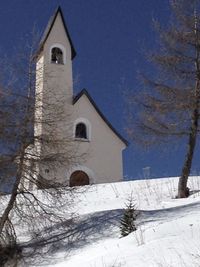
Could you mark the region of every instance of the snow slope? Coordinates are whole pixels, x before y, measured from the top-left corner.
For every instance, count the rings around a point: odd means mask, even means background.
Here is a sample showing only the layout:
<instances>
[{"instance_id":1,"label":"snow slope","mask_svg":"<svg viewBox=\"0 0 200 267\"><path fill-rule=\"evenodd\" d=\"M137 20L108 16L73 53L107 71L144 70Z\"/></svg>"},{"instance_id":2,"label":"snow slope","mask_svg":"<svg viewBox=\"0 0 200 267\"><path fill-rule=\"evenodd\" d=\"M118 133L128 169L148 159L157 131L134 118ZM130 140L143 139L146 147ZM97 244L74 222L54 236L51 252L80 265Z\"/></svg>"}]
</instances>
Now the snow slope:
<instances>
[{"instance_id":1,"label":"snow slope","mask_svg":"<svg viewBox=\"0 0 200 267\"><path fill-rule=\"evenodd\" d=\"M184 266L196 267L200 265L200 177L190 177L189 186L192 191L192 195L187 199L175 199L178 178L168 178L133 181L109 184L105 184L89 186L85 192L77 195L73 209L80 214L77 222L79 233L78 237L71 245L70 253L67 249L56 253L48 267L119 267L123 266L130 267L171 267ZM131 193L134 197L137 208L140 212L137 222L137 231L123 238L120 238L119 223L127 199Z\"/></svg>"}]
</instances>

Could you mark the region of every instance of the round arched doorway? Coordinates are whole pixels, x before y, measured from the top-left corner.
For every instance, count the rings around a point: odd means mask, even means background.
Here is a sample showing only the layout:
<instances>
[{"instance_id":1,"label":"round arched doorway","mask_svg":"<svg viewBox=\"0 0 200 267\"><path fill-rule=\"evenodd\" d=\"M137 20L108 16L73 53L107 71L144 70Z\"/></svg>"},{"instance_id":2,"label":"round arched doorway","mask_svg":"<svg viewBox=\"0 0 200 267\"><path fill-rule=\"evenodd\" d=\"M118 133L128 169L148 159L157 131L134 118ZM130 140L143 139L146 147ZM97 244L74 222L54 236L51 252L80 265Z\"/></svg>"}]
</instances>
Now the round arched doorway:
<instances>
[{"instance_id":1,"label":"round arched doorway","mask_svg":"<svg viewBox=\"0 0 200 267\"><path fill-rule=\"evenodd\" d=\"M70 177L69 187L70 185L70 187L77 186L89 185L89 178L87 174L84 172L79 170L74 172L73 172Z\"/></svg>"}]
</instances>

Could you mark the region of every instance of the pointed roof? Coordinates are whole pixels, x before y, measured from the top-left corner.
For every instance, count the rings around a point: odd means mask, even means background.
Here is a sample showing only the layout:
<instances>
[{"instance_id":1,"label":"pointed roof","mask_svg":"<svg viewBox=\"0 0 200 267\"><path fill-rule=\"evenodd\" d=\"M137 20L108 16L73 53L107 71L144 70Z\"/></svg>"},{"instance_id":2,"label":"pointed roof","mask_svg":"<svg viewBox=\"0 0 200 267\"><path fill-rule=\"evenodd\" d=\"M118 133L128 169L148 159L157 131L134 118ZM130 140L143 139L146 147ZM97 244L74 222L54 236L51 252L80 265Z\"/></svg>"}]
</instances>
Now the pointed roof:
<instances>
[{"instance_id":1,"label":"pointed roof","mask_svg":"<svg viewBox=\"0 0 200 267\"><path fill-rule=\"evenodd\" d=\"M104 121L107 125L118 137L127 147L129 143L128 142L125 138L121 136L111 124L106 118L100 110L90 95L86 89L81 90L74 98L73 101L73 106L84 94L88 99L99 115Z\"/></svg>"},{"instance_id":2,"label":"pointed roof","mask_svg":"<svg viewBox=\"0 0 200 267\"><path fill-rule=\"evenodd\" d=\"M63 14L60 6L58 6L58 7L54 13L51 17L44 32L40 42L39 44L39 48L38 53L43 50L43 47L50 33L56 19L58 15L59 14L60 14L63 24L64 28L70 44L71 48L72 59L76 56L76 52L73 45L71 38L69 34L69 32L67 28Z\"/></svg>"}]
</instances>

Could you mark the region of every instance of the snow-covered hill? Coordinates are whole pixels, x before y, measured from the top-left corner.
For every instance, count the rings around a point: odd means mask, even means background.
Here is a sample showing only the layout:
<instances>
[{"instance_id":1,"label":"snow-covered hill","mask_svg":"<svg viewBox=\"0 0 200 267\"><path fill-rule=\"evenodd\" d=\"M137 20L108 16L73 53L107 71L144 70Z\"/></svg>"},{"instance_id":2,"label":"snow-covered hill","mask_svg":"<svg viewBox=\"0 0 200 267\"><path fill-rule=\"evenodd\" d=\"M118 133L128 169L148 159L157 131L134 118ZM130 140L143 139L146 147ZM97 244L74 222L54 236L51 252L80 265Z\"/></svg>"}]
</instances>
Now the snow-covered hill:
<instances>
[{"instance_id":1,"label":"snow-covered hill","mask_svg":"<svg viewBox=\"0 0 200 267\"><path fill-rule=\"evenodd\" d=\"M175 199L178 180L177 178L167 178L148 180L133 181L89 186L85 192L79 194L75 197L74 210L79 213L77 237L71 244L70 252L66 247L56 253L53 260L48 266L63 267L119 267L123 266L130 267L175 267L179 266L196 267L200 265L200 177L191 177L189 181L189 186L192 191L191 196L187 199ZM137 222L137 231L123 238L120 238L119 223L127 199L132 192L137 208L140 212Z\"/></svg>"}]
</instances>

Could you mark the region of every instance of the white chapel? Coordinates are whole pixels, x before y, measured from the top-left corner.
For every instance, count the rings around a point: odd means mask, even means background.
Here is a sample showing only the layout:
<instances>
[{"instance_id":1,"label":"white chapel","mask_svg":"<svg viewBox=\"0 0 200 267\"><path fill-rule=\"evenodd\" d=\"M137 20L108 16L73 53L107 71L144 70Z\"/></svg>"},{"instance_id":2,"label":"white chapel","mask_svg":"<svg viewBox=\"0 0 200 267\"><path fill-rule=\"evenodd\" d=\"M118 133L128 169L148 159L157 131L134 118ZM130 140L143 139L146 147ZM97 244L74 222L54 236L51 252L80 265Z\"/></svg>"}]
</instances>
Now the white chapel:
<instances>
[{"instance_id":1,"label":"white chapel","mask_svg":"<svg viewBox=\"0 0 200 267\"><path fill-rule=\"evenodd\" d=\"M37 56L36 68L35 111L35 116L34 135L37 136L50 133L55 136L64 137L68 136L70 145L66 149L64 144L59 148L66 153L73 153L75 159L70 161L66 158L63 165L57 166L52 169L46 166L38 165L39 172L48 179L58 179L64 184L71 186L112 182L117 182L123 180L123 168L122 151L127 147L127 142L111 125L99 109L90 95L87 90L83 89L78 95L74 96L73 91L72 62L76 55L60 6L50 20L41 40ZM41 138L35 145L39 155L41 158L45 153L57 148L48 147L48 145L43 143ZM55 114L60 112L62 118L56 124L54 128L50 127L51 123L44 125L43 121L50 121ZM42 118L39 123L38 117ZM50 102L52 105L46 104Z\"/></svg>"}]
</instances>

